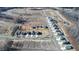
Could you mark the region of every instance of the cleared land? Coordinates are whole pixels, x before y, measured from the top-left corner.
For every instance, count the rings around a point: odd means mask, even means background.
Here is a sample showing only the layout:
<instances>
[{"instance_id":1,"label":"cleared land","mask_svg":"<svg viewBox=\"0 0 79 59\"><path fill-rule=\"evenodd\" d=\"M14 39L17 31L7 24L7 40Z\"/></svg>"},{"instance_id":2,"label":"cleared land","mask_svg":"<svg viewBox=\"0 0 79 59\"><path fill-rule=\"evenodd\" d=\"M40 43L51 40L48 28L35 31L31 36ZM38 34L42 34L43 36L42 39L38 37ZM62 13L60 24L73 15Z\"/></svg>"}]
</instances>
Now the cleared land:
<instances>
[{"instance_id":1,"label":"cleared land","mask_svg":"<svg viewBox=\"0 0 79 59\"><path fill-rule=\"evenodd\" d=\"M59 23L58 24L59 27L65 35L66 38L68 39L75 49L77 49L77 44L75 44L76 42L74 40L73 36L68 32L69 30L69 28L74 27L74 21L73 24L64 17L66 16L62 16L61 12L60 14L58 10L54 10L50 8L45 8L47 9L39 8L41 9L37 8L33 9L34 8L13 8L15 9L6 10L8 11L1 12L0 19L0 42L3 42L1 43L0 43L1 47L0 45L1 50L30 50L30 51L34 50L32 51L36 50L34 51L39 50L43 50L48 51L48 50L52 51L50 50L55 51L61 51L61 46L59 45L57 39L56 41L56 37L53 32L50 26L49 25L47 17L51 17L52 18ZM32 34L34 35L31 35Z\"/></svg>"}]
</instances>

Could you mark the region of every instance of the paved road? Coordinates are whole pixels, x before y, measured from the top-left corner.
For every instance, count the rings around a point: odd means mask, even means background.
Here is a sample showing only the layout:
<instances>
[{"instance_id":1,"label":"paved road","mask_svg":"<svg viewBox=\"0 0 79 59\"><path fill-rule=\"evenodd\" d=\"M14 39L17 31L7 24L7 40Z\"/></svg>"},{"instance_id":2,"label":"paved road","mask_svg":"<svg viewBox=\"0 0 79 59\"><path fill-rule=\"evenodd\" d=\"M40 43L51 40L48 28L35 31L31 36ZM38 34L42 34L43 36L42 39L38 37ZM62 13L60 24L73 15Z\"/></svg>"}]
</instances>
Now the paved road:
<instances>
[{"instance_id":1,"label":"paved road","mask_svg":"<svg viewBox=\"0 0 79 59\"><path fill-rule=\"evenodd\" d=\"M57 11L54 13L58 15L57 16L62 22L63 23L59 23L59 25L63 31L65 35L72 44L75 49L78 50L79 50L77 47L77 44L74 37L72 35L68 30L69 29L65 27L63 22L65 21L69 22L70 24L69 28L74 27L75 24L69 21L67 20L69 19L67 19L61 14L59 14L61 13Z\"/></svg>"},{"instance_id":2,"label":"paved road","mask_svg":"<svg viewBox=\"0 0 79 59\"><path fill-rule=\"evenodd\" d=\"M51 29L51 32L53 36L53 38L51 38L51 40L53 48L51 48L59 51L61 51L60 47L57 41L56 40L56 39L53 34L52 26L48 21L49 19L47 17L50 17L48 16L47 16L45 12L48 12L43 10L43 13L46 17L48 20L47 20L48 24Z\"/></svg>"}]
</instances>

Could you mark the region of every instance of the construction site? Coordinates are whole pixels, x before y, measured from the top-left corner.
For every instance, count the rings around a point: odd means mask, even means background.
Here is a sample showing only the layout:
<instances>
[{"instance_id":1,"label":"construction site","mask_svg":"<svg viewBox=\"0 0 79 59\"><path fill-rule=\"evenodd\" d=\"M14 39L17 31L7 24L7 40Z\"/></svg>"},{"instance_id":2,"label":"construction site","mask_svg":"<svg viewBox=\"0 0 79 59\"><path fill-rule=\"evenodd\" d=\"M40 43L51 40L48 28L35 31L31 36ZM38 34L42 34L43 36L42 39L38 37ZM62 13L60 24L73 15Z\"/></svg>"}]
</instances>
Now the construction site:
<instances>
[{"instance_id":1,"label":"construction site","mask_svg":"<svg viewBox=\"0 0 79 59\"><path fill-rule=\"evenodd\" d=\"M0 7L0 51L78 51L79 49L79 35L78 37L79 32L78 19L79 19L78 17L79 13L77 12L79 12L79 8L72 8L74 7L69 8L59 7L61 8L55 7L57 8L53 7Z\"/></svg>"}]
</instances>

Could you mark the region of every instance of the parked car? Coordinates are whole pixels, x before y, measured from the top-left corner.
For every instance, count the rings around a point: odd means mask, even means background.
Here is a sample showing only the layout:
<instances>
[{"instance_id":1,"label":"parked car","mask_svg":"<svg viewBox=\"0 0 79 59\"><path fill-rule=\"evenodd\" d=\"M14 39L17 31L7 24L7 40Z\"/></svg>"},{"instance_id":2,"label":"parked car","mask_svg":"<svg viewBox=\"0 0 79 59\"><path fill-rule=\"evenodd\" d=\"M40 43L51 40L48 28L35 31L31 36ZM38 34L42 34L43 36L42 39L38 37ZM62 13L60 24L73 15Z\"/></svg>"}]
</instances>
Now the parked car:
<instances>
[{"instance_id":1,"label":"parked car","mask_svg":"<svg viewBox=\"0 0 79 59\"><path fill-rule=\"evenodd\" d=\"M65 50L72 50L74 48L71 46L67 46L69 45L63 47L60 49Z\"/></svg>"},{"instance_id":2,"label":"parked car","mask_svg":"<svg viewBox=\"0 0 79 59\"><path fill-rule=\"evenodd\" d=\"M66 50L70 50L74 48L71 46L66 46L65 48Z\"/></svg>"},{"instance_id":3,"label":"parked car","mask_svg":"<svg viewBox=\"0 0 79 59\"><path fill-rule=\"evenodd\" d=\"M57 35L61 33L63 33L59 30L61 29L54 29L55 35Z\"/></svg>"},{"instance_id":4,"label":"parked car","mask_svg":"<svg viewBox=\"0 0 79 59\"><path fill-rule=\"evenodd\" d=\"M67 39L63 37L59 40L65 40Z\"/></svg>"},{"instance_id":5,"label":"parked car","mask_svg":"<svg viewBox=\"0 0 79 59\"><path fill-rule=\"evenodd\" d=\"M31 36L31 32L27 32L29 36L30 34Z\"/></svg>"},{"instance_id":6,"label":"parked car","mask_svg":"<svg viewBox=\"0 0 79 59\"><path fill-rule=\"evenodd\" d=\"M20 35L22 33L19 31L15 33L17 34L15 35Z\"/></svg>"},{"instance_id":7,"label":"parked car","mask_svg":"<svg viewBox=\"0 0 79 59\"><path fill-rule=\"evenodd\" d=\"M48 17L48 19L53 20L52 17Z\"/></svg>"},{"instance_id":8,"label":"parked car","mask_svg":"<svg viewBox=\"0 0 79 59\"><path fill-rule=\"evenodd\" d=\"M31 28L36 29L36 27L34 26Z\"/></svg>"},{"instance_id":9,"label":"parked car","mask_svg":"<svg viewBox=\"0 0 79 59\"><path fill-rule=\"evenodd\" d=\"M55 20L51 21L54 23L59 23Z\"/></svg>"},{"instance_id":10,"label":"parked car","mask_svg":"<svg viewBox=\"0 0 79 59\"><path fill-rule=\"evenodd\" d=\"M69 42L63 42L63 44L72 44Z\"/></svg>"},{"instance_id":11,"label":"parked car","mask_svg":"<svg viewBox=\"0 0 79 59\"><path fill-rule=\"evenodd\" d=\"M66 38L61 36L55 39L59 40L57 41L61 41L66 40Z\"/></svg>"},{"instance_id":12,"label":"parked car","mask_svg":"<svg viewBox=\"0 0 79 59\"><path fill-rule=\"evenodd\" d=\"M64 42L67 42L67 40L61 40L57 42L59 43L57 44L63 45Z\"/></svg>"},{"instance_id":13,"label":"parked car","mask_svg":"<svg viewBox=\"0 0 79 59\"><path fill-rule=\"evenodd\" d=\"M32 31L32 35L35 35L37 33L34 31Z\"/></svg>"},{"instance_id":14,"label":"parked car","mask_svg":"<svg viewBox=\"0 0 79 59\"><path fill-rule=\"evenodd\" d=\"M45 26L46 29L48 29L48 26Z\"/></svg>"},{"instance_id":15,"label":"parked car","mask_svg":"<svg viewBox=\"0 0 79 59\"><path fill-rule=\"evenodd\" d=\"M55 27L55 29L60 29L57 27Z\"/></svg>"},{"instance_id":16,"label":"parked car","mask_svg":"<svg viewBox=\"0 0 79 59\"><path fill-rule=\"evenodd\" d=\"M22 32L22 35L27 35L27 32Z\"/></svg>"},{"instance_id":17,"label":"parked car","mask_svg":"<svg viewBox=\"0 0 79 59\"><path fill-rule=\"evenodd\" d=\"M58 33L58 35L64 35L64 33L60 32L62 33Z\"/></svg>"},{"instance_id":18,"label":"parked car","mask_svg":"<svg viewBox=\"0 0 79 59\"><path fill-rule=\"evenodd\" d=\"M58 27L55 23L53 26L54 27Z\"/></svg>"},{"instance_id":19,"label":"parked car","mask_svg":"<svg viewBox=\"0 0 79 59\"><path fill-rule=\"evenodd\" d=\"M53 22L53 19L49 20L52 22Z\"/></svg>"},{"instance_id":20,"label":"parked car","mask_svg":"<svg viewBox=\"0 0 79 59\"><path fill-rule=\"evenodd\" d=\"M60 29L56 29L56 32L61 32L61 30Z\"/></svg>"},{"instance_id":21,"label":"parked car","mask_svg":"<svg viewBox=\"0 0 79 59\"><path fill-rule=\"evenodd\" d=\"M40 28L43 28L43 26L40 26Z\"/></svg>"},{"instance_id":22,"label":"parked car","mask_svg":"<svg viewBox=\"0 0 79 59\"><path fill-rule=\"evenodd\" d=\"M37 35L42 35L42 32L37 32Z\"/></svg>"}]
</instances>

